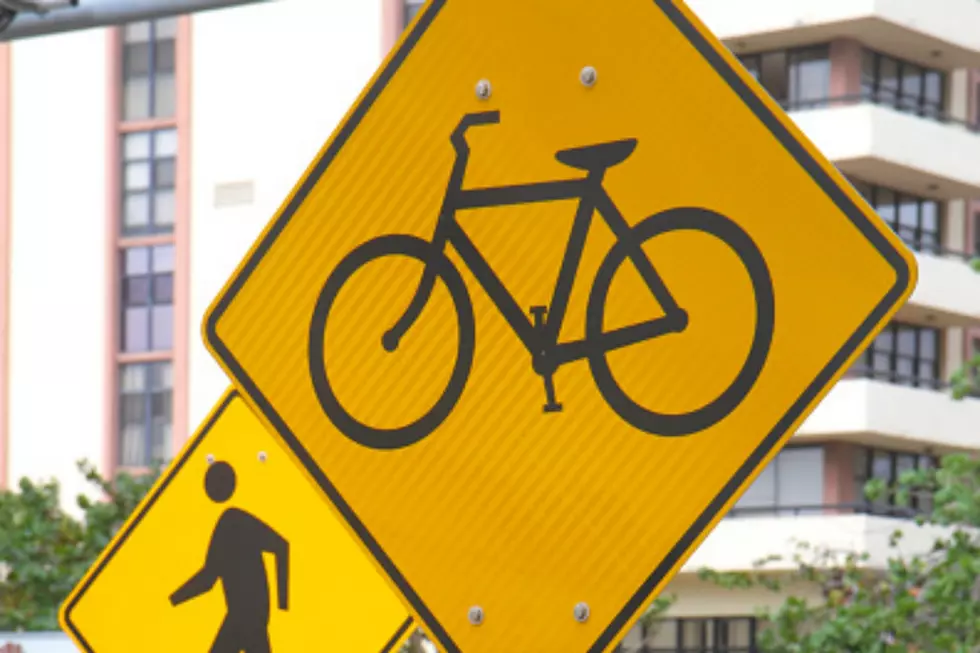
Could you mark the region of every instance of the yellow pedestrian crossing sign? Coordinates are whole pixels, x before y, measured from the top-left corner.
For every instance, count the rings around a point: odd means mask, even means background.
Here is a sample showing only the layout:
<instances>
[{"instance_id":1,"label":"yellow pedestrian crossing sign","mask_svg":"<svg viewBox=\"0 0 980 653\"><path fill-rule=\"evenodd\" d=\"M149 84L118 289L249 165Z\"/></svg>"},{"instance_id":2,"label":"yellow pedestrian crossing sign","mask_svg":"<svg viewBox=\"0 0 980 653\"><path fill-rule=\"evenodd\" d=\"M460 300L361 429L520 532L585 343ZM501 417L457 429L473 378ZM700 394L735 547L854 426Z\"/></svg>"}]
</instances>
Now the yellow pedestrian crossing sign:
<instances>
[{"instance_id":1,"label":"yellow pedestrian crossing sign","mask_svg":"<svg viewBox=\"0 0 980 653\"><path fill-rule=\"evenodd\" d=\"M404 607L301 470L234 391L229 391L144 499L62 606L61 626L85 653L168 653L175 650L226 653L258 653L325 650L371 653L397 651L413 623Z\"/></svg>"},{"instance_id":2,"label":"yellow pedestrian crossing sign","mask_svg":"<svg viewBox=\"0 0 980 653\"><path fill-rule=\"evenodd\" d=\"M284 439L444 652L610 651L729 508L911 294L917 276L914 256L753 78L680 0L429 0L215 300L204 322L207 345L248 401Z\"/></svg>"}]
</instances>

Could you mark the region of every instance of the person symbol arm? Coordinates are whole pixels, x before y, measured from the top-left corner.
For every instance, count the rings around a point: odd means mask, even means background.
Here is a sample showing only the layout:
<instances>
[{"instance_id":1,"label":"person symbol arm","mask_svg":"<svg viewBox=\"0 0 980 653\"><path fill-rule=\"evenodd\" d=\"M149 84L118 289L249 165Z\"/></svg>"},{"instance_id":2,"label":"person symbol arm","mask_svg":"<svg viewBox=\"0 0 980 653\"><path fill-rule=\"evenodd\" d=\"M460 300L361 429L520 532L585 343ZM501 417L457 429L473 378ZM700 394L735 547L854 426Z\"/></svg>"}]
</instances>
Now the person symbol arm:
<instances>
[{"instance_id":1,"label":"person symbol arm","mask_svg":"<svg viewBox=\"0 0 980 653\"><path fill-rule=\"evenodd\" d=\"M197 597L209 591L215 584L217 580L217 575L209 564L211 556L209 555L205 562L204 566L170 596L170 603L175 606Z\"/></svg>"},{"instance_id":2,"label":"person symbol arm","mask_svg":"<svg viewBox=\"0 0 980 653\"><path fill-rule=\"evenodd\" d=\"M289 567L289 545L288 541L267 525L256 518L255 523L257 534L263 550L273 554L276 559L277 595L279 610L288 611Z\"/></svg>"}]
</instances>

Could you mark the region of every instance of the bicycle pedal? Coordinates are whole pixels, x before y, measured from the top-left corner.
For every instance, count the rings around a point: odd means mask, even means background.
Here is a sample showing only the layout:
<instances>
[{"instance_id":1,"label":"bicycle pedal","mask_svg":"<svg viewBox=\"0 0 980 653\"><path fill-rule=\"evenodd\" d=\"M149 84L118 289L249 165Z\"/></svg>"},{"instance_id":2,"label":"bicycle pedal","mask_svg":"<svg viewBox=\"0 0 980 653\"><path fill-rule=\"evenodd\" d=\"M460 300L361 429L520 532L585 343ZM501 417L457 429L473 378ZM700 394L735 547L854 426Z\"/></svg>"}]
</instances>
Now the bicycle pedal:
<instances>
[{"instance_id":1,"label":"bicycle pedal","mask_svg":"<svg viewBox=\"0 0 980 653\"><path fill-rule=\"evenodd\" d=\"M543 412L548 413L557 413L563 411L563 404L559 403L553 403L551 404L545 404L543 408Z\"/></svg>"}]
</instances>

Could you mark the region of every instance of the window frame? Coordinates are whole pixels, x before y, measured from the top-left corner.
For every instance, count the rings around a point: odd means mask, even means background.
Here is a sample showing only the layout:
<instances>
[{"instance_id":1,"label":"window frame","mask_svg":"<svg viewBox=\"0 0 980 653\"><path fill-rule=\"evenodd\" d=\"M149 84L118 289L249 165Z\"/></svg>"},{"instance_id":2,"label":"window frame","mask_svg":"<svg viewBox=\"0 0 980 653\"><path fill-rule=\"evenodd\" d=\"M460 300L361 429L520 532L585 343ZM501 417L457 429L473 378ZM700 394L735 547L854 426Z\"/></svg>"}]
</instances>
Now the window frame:
<instances>
[{"instance_id":1,"label":"window frame","mask_svg":"<svg viewBox=\"0 0 980 653\"><path fill-rule=\"evenodd\" d=\"M126 122L149 120L171 119L175 117L176 109L176 66L177 16L134 22L122 28L122 45L119 65L121 82L120 105L120 115L122 120ZM146 110L145 114L131 115L127 90L129 82L145 78L147 85ZM158 112L157 102L159 91L158 85L162 83L161 76L169 73L173 85L174 107L170 113ZM147 49L147 70L145 74L131 74L129 56L132 48L145 45ZM161 58L160 49L166 43L173 49L173 70L158 70L158 63ZM129 39L127 31L145 25L148 31L147 41ZM172 36L158 37L162 22L172 23Z\"/></svg>"},{"instance_id":2,"label":"window frame","mask_svg":"<svg viewBox=\"0 0 980 653\"><path fill-rule=\"evenodd\" d=\"M831 69L830 42L822 41L796 47L763 51L736 55L742 64L765 89L775 101L788 110L813 108L826 105L830 100L830 75ZM828 67L827 84L820 97L802 99L794 96L794 89L800 89L799 66L802 58L814 54L818 54L817 58L809 60L823 62Z\"/></svg>"},{"instance_id":3,"label":"window frame","mask_svg":"<svg viewBox=\"0 0 980 653\"><path fill-rule=\"evenodd\" d=\"M180 342L176 304L186 301L176 283L179 256L176 251L187 237L178 237L179 223L189 217L178 209L184 191L180 168L183 146L180 135L184 127L180 115L187 99L181 95L187 61L181 62L181 44L187 36L185 15L132 22L114 27L112 65L116 76L110 93L117 113L110 153L117 176L112 222L109 226L114 251L112 275L107 278L107 292L116 305L112 306L113 320L109 350L116 404L112 410L112 432L107 434L106 448L111 453L110 474L125 469L138 471L158 454L167 460L173 457L176 439L183 434L183 419L174 412L176 403L186 401L187 387L174 375L186 373L177 358L186 364L186 343ZM132 248L148 248L146 283L156 287L135 286L136 296L148 303L134 302L146 311L145 341L146 349L131 350L126 347L126 309L134 307L123 294L130 280L143 274L127 274L125 256ZM151 270L159 246L174 247L172 269L164 273ZM123 393L124 385L134 387L137 379L129 366L139 366L145 385L143 391ZM137 404L144 413L140 427L124 421L125 415L135 415ZM154 319L154 308L168 305L156 297L169 297L170 310ZM169 341L153 342L162 332L157 326L171 329ZM145 224L127 225L128 218ZM131 139L148 139L148 144ZM159 279L169 274L169 282ZM154 417L153 406L160 408Z\"/></svg>"},{"instance_id":4,"label":"window frame","mask_svg":"<svg viewBox=\"0 0 980 653\"><path fill-rule=\"evenodd\" d=\"M973 232L972 254L974 256L980 257L980 208L972 212L972 228Z\"/></svg>"},{"instance_id":5,"label":"window frame","mask_svg":"<svg viewBox=\"0 0 980 653\"><path fill-rule=\"evenodd\" d=\"M898 512L910 511L920 513L932 510L932 496L930 492L917 493L909 497L909 507L899 508L894 494L890 491L873 501L865 497L864 490L867 483L874 479L882 478L875 473L875 457L883 457L888 459L888 477L883 479L889 489L897 482L901 474L898 464L900 458L911 457L915 460L912 470L933 469L940 467L940 457L926 453L885 449L879 447L859 446L855 450L855 491L859 502L863 504L868 512L893 516Z\"/></svg>"},{"instance_id":6,"label":"window frame","mask_svg":"<svg viewBox=\"0 0 980 653\"><path fill-rule=\"evenodd\" d=\"M937 255L942 255L946 251L943 246L946 229L947 204L943 200L913 194L889 187L852 178L851 183L855 188L875 210L878 214L901 239L915 251ZM901 210L909 202L915 205L916 219L913 227L902 223ZM924 228L925 205L934 205L936 226L934 230ZM885 194L891 195L890 214L882 210L885 204L882 198ZM924 236L928 236L933 242L924 242Z\"/></svg>"},{"instance_id":7,"label":"window frame","mask_svg":"<svg viewBox=\"0 0 980 653\"><path fill-rule=\"evenodd\" d=\"M175 262L176 248L174 243L163 242L158 244L136 245L119 248L120 284L119 298L120 306L119 317L120 323L118 348L123 355L141 355L173 351L174 324L171 324L170 345L166 347L154 347L155 331L152 309L170 307L173 320L174 300L174 282L175 266L172 262L169 270L159 273L154 270L155 260L159 250L167 248L171 250L171 260ZM144 308L147 313L146 333L145 333L147 349L128 349L127 344L127 310L132 308ZM146 305L130 305L127 300L127 281L146 277L148 288L147 295L148 299ZM128 274L126 260L128 253L144 249L147 253L147 272L142 274ZM154 303L157 278L170 277L170 303Z\"/></svg>"},{"instance_id":8,"label":"window frame","mask_svg":"<svg viewBox=\"0 0 980 653\"><path fill-rule=\"evenodd\" d=\"M755 653L758 649L758 638L761 624L759 618L754 616L727 616L723 617L680 617L669 619L658 619L657 623L671 623L674 627L674 644L669 646L651 645L644 641L641 649L650 653L703 653L707 651L714 653ZM748 643L744 644L731 644L724 640L730 640L730 633L734 624L747 624ZM686 636L691 630L698 633L697 641L688 642Z\"/></svg>"},{"instance_id":9,"label":"window frame","mask_svg":"<svg viewBox=\"0 0 980 653\"><path fill-rule=\"evenodd\" d=\"M118 368L118 380L116 390L116 396L118 404L117 414L119 422L117 442L117 453L120 467L128 469L149 467L155 463L163 463L172 456L173 443L172 432L174 424L173 419L173 403L175 390L173 380L174 362L171 358L163 360L147 360L119 363ZM127 396L142 397L143 408L142 443L144 456L141 461L126 460L126 448L125 429L127 425L125 418ZM161 460L154 460L153 455L154 418L153 404L158 394L167 397L169 405L168 425L171 431L171 436L165 444L166 452ZM123 387L126 376L126 368L143 367L144 387L140 393L125 393ZM153 370L165 367L170 368L166 376L171 382L162 391L152 386Z\"/></svg>"},{"instance_id":10,"label":"window frame","mask_svg":"<svg viewBox=\"0 0 980 653\"><path fill-rule=\"evenodd\" d=\"M861 355L855 365L855 371L865 378L884 381L895 385L936 390L941 389L944 385L941 374L945 333L942 328L930 327L895 321L891 321ZM921 358L922 335L927 332L935 337L935 358L931 360ZM913 354L902 354L898 352L900 335L906 330L915 334ZM898 363L906 359L912 363L913 374L907 379L897 371ZM875 356L884 356L888 358L888 371L876 372ZM932 379L922 379L919 374L923 362L932 364ZM880 344L886 337L890 339L892 346L886 347Z\"/></svg>"},{"instance_id":11,"label":"window frame","mask_svg":"<svg viewBox=\"0 0 980 653\"><path fill-rule=\"evenodd\" d=\"M402 0L402 29L405 29L419 12L425 3L425 0Z\"/></svg>"},{"instance_id":12,"label":"window frame","mask_svg":"<svg viewBox=\"0 0 980 653\"><path fill-rule=\"evenodd\" d=\"M932 68L867 47L862 47L861 60L861 97L875 103L920 116L943 120L947 118L948 104L949 77L947 72L940 69ZM882 64L894 65L895 69L896 89L887 91L889 96L894 92L894 97L882 97ZM913 95L906 95L903 91L909 78L905 69L918 70L913 76L917 81L918 92ZM939 82L938 101L928 99L930 84L930 78ZM869 61L871 71L869 83L867 72Z\"/></svg>"},{"instance_id":13,"label":"window frame","mask_svg":"<svg viewBox=\"0 0 980 653\"><path fill-rule=\"evenodd\" d=\"M938 390L943 387L942 373L943 349L945 334L941 328L903 322L891 321L862 353L855 366L855 371L862 377L908 387ZM935 339L935 359L922 358L922 335L927 332L932 334ZM912 355L899 353L899 339L904 331L911 331L915 337ZM913 373L907 378L897 371L899 361L911 361ZM878 371L875 367L875 356L883 356L888 358L888 371ZM932 379L923 379L919 373L924 362L932 365ZM888 338L891 342L891 346L882 346L882 340Z\"/></svg>"},{"instance_id":14,"label":"window frame","mask_svg":"<svg viewBox=\"0 0 980 653\"><path fill-rule=\"evenodd\" d=\"M786 53L786 104L791 109L810 109L826 105L830 98L831 69L832 65L830 53L830 47L828 43L812 45L788 49ZM826 66L826 85L818 97L803 99L802 96L796 97L803 91L803 86L801 72L802 64L818 62ZM814 58L807 59L808 55Z\"/></svg>"},{"instance_id":15,"label":"window frame","mask_svg":"<svg viewBox=\"0 0 980 653\"><path fill-rule=\"evenodd\" d=\"M177 167L180 155L178 134L176 126L162 126L157 128L123 132L119 142L120 151L121 199L119 225L119 232L123 238L130 238L174 233L176 219ZM127 225L126 214L129 198L145 194L147 203L147 224L142 227L134 227ZM145 189L132 189L127 186L126 179L128 166L144 164L148 167L148 182ZM158 193L168 192L173 196L174 210L173 219L168 223L158 223L157 201ZM127 158L126 145L128 139L144 135L148 140L147 156L139 158ZM175 142L173 154L157 156L157 136L165 133L172 133ZM173 182L168 185L159 184L158 165L169 163L173 170Z\"/></svg>"},{"instance_id":16,"label":"window frame","mask_svg":"<svg viewBox=\"0 0 980 653\"><path fill-rule=\"evenodd\" d=\"M821 444L799 444L784 447L756 479L755 483L759 482L765 472L769 471L773 473L774 496L771 505L740 505L751 488L747 488L745 492L728 513L731 517L746 517L761 516L821 514L826 507L823 502L823 492L818 500L814 504L801 505L781 502L780 481L781 462L787 460L781 457L786 453L809 451L820 452L820 463L817 470L822 484L824 471L827 463L827 456L826 447Z\"/></svg>"}]
</instances>

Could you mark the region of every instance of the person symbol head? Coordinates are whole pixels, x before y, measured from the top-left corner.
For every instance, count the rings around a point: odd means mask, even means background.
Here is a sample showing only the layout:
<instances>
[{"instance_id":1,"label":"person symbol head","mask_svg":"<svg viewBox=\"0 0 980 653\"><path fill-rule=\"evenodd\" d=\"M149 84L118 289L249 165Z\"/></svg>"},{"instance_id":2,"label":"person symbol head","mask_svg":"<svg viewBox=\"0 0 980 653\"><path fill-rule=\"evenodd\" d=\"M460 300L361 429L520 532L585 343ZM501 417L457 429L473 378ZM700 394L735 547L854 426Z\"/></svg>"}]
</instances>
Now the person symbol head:
<instances>
[{"instance_id":1,"label":"person symbol head","mask_svg":"<svg viewBox=\"0 0 980 653\"><path fill-rule=\"evenodd\" d=\"M231 465L225 462L216 462L211 465L206 473L205 482L205 489L208 496L211 500L217 503L222 503L228 500L234 494L236 483L236 478L234 470Z\"/></svg>"}]
</instances>

